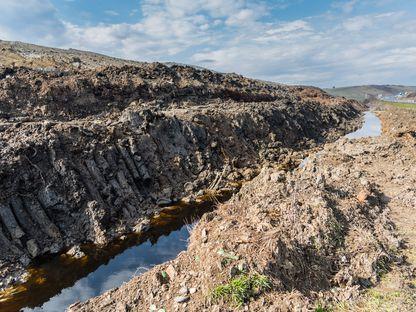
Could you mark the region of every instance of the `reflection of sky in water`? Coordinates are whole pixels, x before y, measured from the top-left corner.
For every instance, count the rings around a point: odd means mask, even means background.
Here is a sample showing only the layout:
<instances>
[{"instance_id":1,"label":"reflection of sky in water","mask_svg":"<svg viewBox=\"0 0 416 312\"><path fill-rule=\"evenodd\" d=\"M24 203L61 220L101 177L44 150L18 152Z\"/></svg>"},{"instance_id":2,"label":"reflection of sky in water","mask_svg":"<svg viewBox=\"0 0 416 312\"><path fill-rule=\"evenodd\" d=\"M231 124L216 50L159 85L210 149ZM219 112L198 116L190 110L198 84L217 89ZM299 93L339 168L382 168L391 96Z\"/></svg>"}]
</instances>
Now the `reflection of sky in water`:
<instances>
[{"instance_id":1,"label":"reflection of sky in water","mask_svg":"<svg viewBox=\"0 0 416 312\"><path fill-rule=\"evenodd\" d=\"M366 112L364 115L364 123L362 127L358 130L347 135L345 136L350 139L355 139L365 137L373 137L381 135L381 123L379 119L374 113L370 112Z\"/></svg>"},{"instance_id":2,"label":"reflection of sky in water","mask_svg":"<svg viewBox=\"0 0 416 312\"><path fill-rule=\"evenodd\" d=\"M62 312L70 305L78 301L84 301L92 297L99 295L108 290L119 286L132 278L134 274L137 274L153 266L175 258L179 252L186 249L189 233L185 225L180 230L172 232L167 236L161 237L153 247L149 241L142 244L128 249L110 261L107 265L103 265L86 277L81 279L73 286L64 290L59 294L48 301L41 308L29 309L24 309L25 312L36 312L40 311L53 312Z\"/></svg>"},{"instance_id":3,"label":"reflection of sky in water","mask_svg":"<svg viewBox=\"0 0 416 312\"><path fill-rule=\"evenodd\" d=\"M381 135L381 122L379 118L372 112L365 112L364 115L364 122L362 127L356 131L348 134L344 137L351 139L356 139L366 137L375 137ZM302 161L299 166L299 168L304 168L307 164L309 160L309 157L305 157ZM320 151L315 155L319 156Z\"/></svg>"}]
</instances>

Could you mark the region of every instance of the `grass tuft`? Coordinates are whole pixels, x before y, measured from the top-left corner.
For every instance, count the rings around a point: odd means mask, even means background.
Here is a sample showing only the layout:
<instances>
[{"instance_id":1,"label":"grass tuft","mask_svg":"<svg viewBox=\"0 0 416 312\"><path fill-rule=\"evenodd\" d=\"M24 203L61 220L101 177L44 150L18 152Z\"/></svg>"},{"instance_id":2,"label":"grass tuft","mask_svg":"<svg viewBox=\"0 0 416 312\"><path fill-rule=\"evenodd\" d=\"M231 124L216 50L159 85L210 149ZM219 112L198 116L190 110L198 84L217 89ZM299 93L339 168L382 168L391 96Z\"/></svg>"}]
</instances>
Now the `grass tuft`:
<instances>
[{"instance_id":1,"label":"grass tuft","mask_svg":"<svg viewBox=\"0 0 416 312\"><path fill-rule=\"evenodd\" d=\"M320 302L319 301L314 310L314 312L332 312L332 309L329 308Z\"/></svg>"},{"instance_id":2,"label":"grass tuft","mask_svg":"<svg viewBox=\"0 0 416 312\"><path fill-rule=\"evenodd\" d=\"M212 292L212 296L213 300L217 302L221 300L232 303L239 307L246 303L250 298L254 297L271 288L271 284L267 276L257 274L251 275L243 274L233 279L226 284L215 287Z\"/></svg>"},{"instance_id":3,"label":"grass tuft","mask_svg":"<svg viewBox=\"0 0 416 312\"><path fill-rule=\"evenodd\" d=\"M400 108L409 109L416 109L416 104L410 103L393 102L385 101L380 101L384 104L385 104L396 107Z\"/></svg>"}]
</instances>

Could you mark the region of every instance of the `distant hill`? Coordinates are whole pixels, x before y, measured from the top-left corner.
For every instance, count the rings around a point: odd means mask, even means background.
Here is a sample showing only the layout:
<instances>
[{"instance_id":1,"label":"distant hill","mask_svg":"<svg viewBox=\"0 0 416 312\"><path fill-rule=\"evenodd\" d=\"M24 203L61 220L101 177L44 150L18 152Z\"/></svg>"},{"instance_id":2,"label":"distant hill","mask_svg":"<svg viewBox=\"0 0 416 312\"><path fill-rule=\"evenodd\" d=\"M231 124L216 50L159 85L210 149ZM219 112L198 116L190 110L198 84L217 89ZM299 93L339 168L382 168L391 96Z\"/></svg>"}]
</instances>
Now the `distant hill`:
<instances>
[{"instance_id":1,"label":"distant hill","mask_svg":"<svg viewBox=\"0 0 416 312\"><path fill-rule=\"evenodd\" d=\"M112 66L135 65L144 64L140 62L125 60L87 51L82 51L74 49L62 49L46 47L20 42L13 42L0 40L0 67L7 67L22 66L47 70L51 70L55 68L66 69L71 69L81 67L84 69L96 68L102 66Z\"/></svg>"},{"instance_id":2,"label":"distant hill","mask_svg":"<svg viewBox=\"0 0 416 312\"><path fill-rule=\"evenodd\" d=\"M357 86L337 88L325 89L329 94L336 96L342 96L349 99L353 99L361 101L373 97L377 97L380 93L384 96L391 96L396 95L401 92L416 92L416 86L387 85L367 85L365 86Z\"/></svg>"}]
</instances>

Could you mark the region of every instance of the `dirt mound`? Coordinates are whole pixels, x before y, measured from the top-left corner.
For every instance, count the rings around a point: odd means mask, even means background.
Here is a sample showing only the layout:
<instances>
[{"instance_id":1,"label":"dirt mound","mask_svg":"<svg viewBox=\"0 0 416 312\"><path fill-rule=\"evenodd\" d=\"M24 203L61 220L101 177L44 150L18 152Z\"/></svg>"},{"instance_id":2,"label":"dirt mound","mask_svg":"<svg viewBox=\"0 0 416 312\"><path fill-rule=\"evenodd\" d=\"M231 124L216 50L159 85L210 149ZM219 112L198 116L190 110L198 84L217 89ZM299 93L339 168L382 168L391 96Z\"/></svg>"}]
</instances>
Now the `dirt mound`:
<instances>
[{"instance_id":1,"label":"dirt mound","mask_svg":"<svg viewBox=\"0 0 416 312\"><path fill-rule=\"evenodd\" d=\"M382 130L384 134L393 137L416 138L416 124L408 121L412 121L415 117L415 110L409 109L395 109L386 107L386 112L380 115L380 119L382 120Z\"/></svg>"},{"instance_id":2,"label":"dirt mound","mask_svg":"<svg viewBox=\"0 0 416 312\"><path fill-rule=\"evenodd\" d=\"M101 54L73 49L62 49L46 47L16 41L12 42L0 40L0 65L4 67L21 67L21 66L44 71L83 69L91 69L104 66L110 66L139 65L144 63L140 62L119 59L107 56Z\"/></svg>"},{"instance_id":3,"label":"dirt mound","mask_svg":"<svg viewBox=\"0 0 416 312\"><path fill-rule=\"evenodd\" d=\"M198 70L188 67L175 65L170 67L159 63L137 66L125 66L119 67L113 66L90 70L73 70L69 71L57 70L48 72L21 67L17 68L3 68L0 74L0 117L8 121L28 121L48 119L59 120L70 120L87 117L92 115L116 112L126 108L132 101L139 100L152 103L155 108L184 107L207 104L211 101L219 100L223 101L230 100L240 102L270 102L281 101L286 104L294 102L318 102L324 104L337 104L339 100L326 94L318 89L299 87L288 87L249 79L233 74L220 74L205 70Z\"/></svg>"},{"instance_id":4,"label":"dirt mound","mask_svg":"<svg viewBox=\"0 0 416 312\"><path fill-rule=\"evenodd\" d=\"M257 81L233 74L220 74L184 66L156 64L109 66L91 69L54 69L50 71L24 67L4 68L0 78L0 191L0 275L3 287L21 279L23 270L32 259L87 242L103 244L122 234L143 229L150 216L165 206L208 189L224 188L232 181L252 178L260 164L265 161L285 161L291 154L333 139L354 128L363 107L355 102L332 97L318 89L302 87L289 87Z\"/></svg>"},{"instance_id":5,"label":"dirt mound","mask_svg":"<svg viewBox=\"0 0 416 312\"><path fill-rule=\"evenodd\" d=\"M343 139L335 143L326 145L323 150L309 157L302 167L288 172L267 165L256 178L245 185L231 201L218 207L216 211L205 215L192 231L188 251L179 255L174 261L155 267L141 276L132 279L129 283L86 302L73 305L69 311L159 311L234 311L240 308L251 311L309 311L313 309L336 308L358 297L361 290L378 283L380 277L387 273L393 263L403 263L400 249L403 245L401 239L397 237L390 215L390 209L414 211L414 200L416 175L414 151L415 141L413 137L384 137L355 140ZM416 117L414 113L403 125L412 126ZM406 301L404 310L413 308L412 301Z\"/></svg>"}]
</instances>

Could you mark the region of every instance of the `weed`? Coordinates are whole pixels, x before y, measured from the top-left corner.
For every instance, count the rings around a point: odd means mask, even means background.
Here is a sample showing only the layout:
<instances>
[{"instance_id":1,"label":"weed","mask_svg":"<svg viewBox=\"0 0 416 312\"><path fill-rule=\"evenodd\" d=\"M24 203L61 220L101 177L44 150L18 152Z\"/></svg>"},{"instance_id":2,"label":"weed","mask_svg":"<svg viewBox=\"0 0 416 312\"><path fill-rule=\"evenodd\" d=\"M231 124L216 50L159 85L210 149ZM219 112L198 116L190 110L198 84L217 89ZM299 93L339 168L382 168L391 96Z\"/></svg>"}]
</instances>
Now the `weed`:
<instances>
[{"instance_id":1,"label":"weed","mask_svg":"<svg viewBox=\"0 0 416 312\"><path fill-rule=\"evenodd\" d=\"M377 263L376 262L375 268L378 275L380 277L389 272L390 268L390 262L388 258L384 256L385 257L381 257Z\"/></svg>"},{"instance_id":2,"label":"weed","mask_svg":"<svg viewBox=\"0 0 416 312\"><path fill-rule=\"evenodd\" d=\"M343 301L342 301L333 306L335 307L332 309L337 312L341 312L354 311L351 306L349 302Z\"/></svg>"},{"instance_id":3,"label":"weed","mask_svg":"<svg viewBox=\"0 0 416 312\"><path fill-rule=\"evenodd\" d=\"M218 301L223 300L234 304L239 307L241 306L251 298L254 297L271 288L271 284L267 276L257 274L251 275L243 274L228 282L228 283L224 285L220 285L214 288L212 292L212 297L214 301Z\"/></svg>"},{"instance_id":4,"label":"weed","mask_svg":"<svg viewBox=\"0 0 416 312\"><path fill-rule=\"evenodd\" d=\"M334 216L329 219L328 222L328 226L329 232L326 238L327 238L330 243L335 247L340 247L344 244L345 234L345 230L343 224L338 220L336 216L340 214L340 213L334 210ZM340 218L340 216L337 217Z\"/></svg>"},{"instance_id":5,"label":"weed","mask_svg":"<svg viewBox=\"0 0 416 312\"><path fill-rule=\"evenodd\" d=\"M240 257L234 254L236 253L231 252L227 252L222 249L219 249L217 253L223 257L231 260L238 260L239 258Z\"/></svg>"},{"instance_id":6,"label":"weed","mask_svg":"<svg viewBox=\"0 0 416 312\"><path fill-rule=\"evenodd\" d=\"M393 102L387 101L380 101L384 104L391 105L389 106L394 106L399 108L412 109L416 109L416 104L410 103Z\"/></svg>"},{"instance_id":7,"label":"weed","mask_svg":"<svg viewBox=\"0 0 416 312\"><path fill-rule=\"evenodd\" d=\"M321 303L318 303L314 311L315 312L329 312L333 310L326 307Z\"/></svg>"},{"instance_id":8,"label":"weed","mask_svg":"<svg viewBox=\"0 0 416 312\"><path fill-rule=\"evenodd\" d=\"M228 252L223 250L223 249L219 249L217 253L224 258L221 261L221 265L224 266L228 265L230 263L235 260L239 260L239 256L237 255L233 252Z\"/></svg>"}]
</instances>

